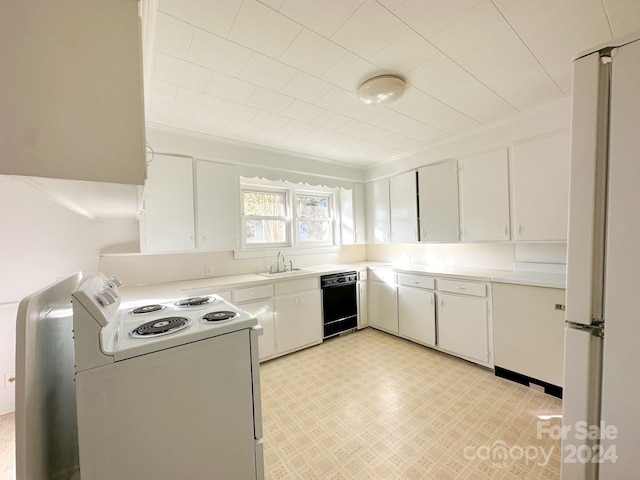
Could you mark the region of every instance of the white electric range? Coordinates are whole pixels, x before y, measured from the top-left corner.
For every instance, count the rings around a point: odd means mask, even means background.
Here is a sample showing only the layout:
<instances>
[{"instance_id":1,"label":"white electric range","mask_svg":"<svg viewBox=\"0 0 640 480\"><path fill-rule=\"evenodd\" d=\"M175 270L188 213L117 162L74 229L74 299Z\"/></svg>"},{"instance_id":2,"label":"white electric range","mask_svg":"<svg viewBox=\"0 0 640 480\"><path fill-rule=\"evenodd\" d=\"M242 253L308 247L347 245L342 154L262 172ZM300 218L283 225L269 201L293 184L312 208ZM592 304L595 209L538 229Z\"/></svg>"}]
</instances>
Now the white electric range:
<instances>
[{"instance_id":1,"label":"white electric range","mask_svg":"<svg viewBox=\"0 0 640 480\"><path fill-rule=\"evenodd\" d=\"M117 276L107 280L101 273L86 276L73 295L73 314L76 368L76 395L80 471L82 480L109 478L128 479L152 478L156 480L183 478L263 479L262 433L257 336L260 332L255 318L215 295L209 295L150 303L142 301L123 303L117 293L120 282Z\"/></svg>"}]
</instances>

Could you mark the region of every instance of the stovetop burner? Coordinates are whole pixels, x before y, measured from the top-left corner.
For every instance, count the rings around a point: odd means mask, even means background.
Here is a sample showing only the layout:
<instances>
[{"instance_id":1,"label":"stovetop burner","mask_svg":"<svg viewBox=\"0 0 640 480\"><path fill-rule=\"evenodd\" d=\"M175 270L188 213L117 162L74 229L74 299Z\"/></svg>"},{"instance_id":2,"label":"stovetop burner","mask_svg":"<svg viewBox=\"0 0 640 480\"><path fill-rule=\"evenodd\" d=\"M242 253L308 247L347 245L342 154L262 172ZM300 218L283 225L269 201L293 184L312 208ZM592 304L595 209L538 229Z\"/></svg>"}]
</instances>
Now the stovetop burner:
<instances>
[{"instance_id":1,"label":"stovetop burner","mask_svg":"<svg viewBox=\"0 0 640 480\"><path fill-rule=\"evenodd\" d=\"M201 321L205 323L219 322L229 320L238 316L238 313L231 311L217 311L208 313L202 317Z\"/></svg>"},{"instance_id":2,"label":"stovetop burner","mask_svg":"<svg viewBox=\"0 0 640 480\"><path fill-rule=\"evenodd\" d=\"M189 319L182 317L167 317L145 323L132 330L129 334L131 337L142 338L159 336L174 333L188 327L191 322Z\"/></svg>"},{"instance_id":3,"label":"stovetop burner","mask_svg":"<svg viewBox=\"0 0 640 480\"><path fill-rule=\"evenodd\" d=\"M174 303L176 306L181 307L199 306L208 304L216 301L215 297L211 296L204 296L202 297L192 297L180 300Z\"/></svg>"},{"instance_id":4,"label":"stovetop burner","mask_svg":"<svg viewBox=\"0 0 640 480\"><path fill-rule=\"evenodd\" d=\"M129 312L134 315L144 314L156 312L166 308L165 306L157 304L153 304L151 305L147 305L136 308Z\"/></svg>"}]
</instances>

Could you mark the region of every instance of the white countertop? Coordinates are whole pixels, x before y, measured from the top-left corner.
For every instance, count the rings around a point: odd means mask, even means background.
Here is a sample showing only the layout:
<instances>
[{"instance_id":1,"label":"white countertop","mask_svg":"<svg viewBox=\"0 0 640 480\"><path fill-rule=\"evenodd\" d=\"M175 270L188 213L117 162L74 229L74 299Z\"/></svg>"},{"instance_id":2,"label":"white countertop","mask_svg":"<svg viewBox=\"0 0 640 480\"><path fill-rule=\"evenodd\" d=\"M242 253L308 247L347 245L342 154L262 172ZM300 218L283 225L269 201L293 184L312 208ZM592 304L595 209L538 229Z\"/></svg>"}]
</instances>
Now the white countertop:
<instances>
[{"instance_id":1,"label":"white countertop","mask_svg":"<svg viewBox=\"0 0 640 480\"><path fill-rule=\"evenodd\" d=\"M256 274L245 274L207 278L120 288L119 293L123 301L145 299L159 301L203 294L235 288L249 284L256 285L292 280L296 278L370 268L382 267L391 268L397 272L406 273L427 274L435 276L453 277L470 280L526 285L553 288L566 288L566 275L559 273L524 271L515 271L493 270L447 267L443 268L424 265L393 265L382 262L358 262L349 264L333 264L304 267L305 273L277 278L270 278Z\"/></svg>"}]
</instances>

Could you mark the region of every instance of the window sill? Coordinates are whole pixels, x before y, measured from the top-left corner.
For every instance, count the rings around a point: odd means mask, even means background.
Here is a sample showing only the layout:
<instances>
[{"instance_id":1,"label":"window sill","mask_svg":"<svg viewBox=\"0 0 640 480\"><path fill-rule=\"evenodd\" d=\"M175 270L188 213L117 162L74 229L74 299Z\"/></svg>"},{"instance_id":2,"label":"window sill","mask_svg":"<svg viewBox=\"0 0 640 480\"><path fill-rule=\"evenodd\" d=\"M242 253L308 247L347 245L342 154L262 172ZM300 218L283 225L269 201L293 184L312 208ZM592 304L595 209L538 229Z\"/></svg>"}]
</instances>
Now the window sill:
<instances>
[{"instance_id":1,"label":"window sill","mask_svg":"<svg viewBox=\"0 0 640 480\"><path fill-rule=\"evenodd\" d=\"M341 249L341 245L325 245L321 246L311 246L281 247L249 248L238 250L234 250L234 259L260 258L275 257L281 250L286 256L293 255L302 255L339 252Z\"/></svg>"}]
</instances>

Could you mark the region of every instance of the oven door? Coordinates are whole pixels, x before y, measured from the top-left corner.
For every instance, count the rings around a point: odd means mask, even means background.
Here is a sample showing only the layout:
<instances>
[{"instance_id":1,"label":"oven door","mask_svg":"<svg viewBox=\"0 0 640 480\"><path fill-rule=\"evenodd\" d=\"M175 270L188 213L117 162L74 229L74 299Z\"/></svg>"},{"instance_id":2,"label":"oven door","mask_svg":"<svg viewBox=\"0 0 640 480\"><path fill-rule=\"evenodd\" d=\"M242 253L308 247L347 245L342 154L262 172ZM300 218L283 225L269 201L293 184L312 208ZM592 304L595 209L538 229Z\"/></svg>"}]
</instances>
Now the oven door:
<instances>
[{"instance_id":1,"label":"oven door","mask_svg":"<svg viewBox=\"0 0 640 480\"><path fill-rule=\"evenodd\" d=\"M350 283L323 287L323 315L324 337L325 339L346 331L357 328L357 288L356 283Z\"/></svg>"}]
</instances>

